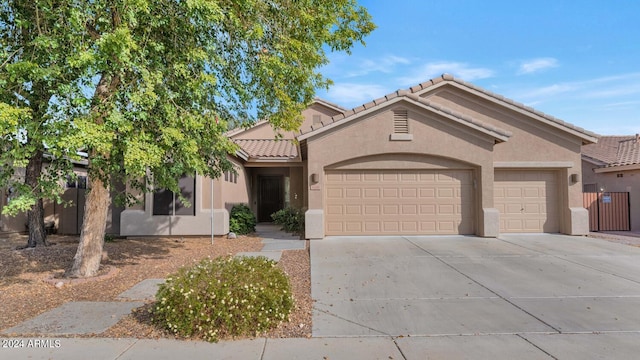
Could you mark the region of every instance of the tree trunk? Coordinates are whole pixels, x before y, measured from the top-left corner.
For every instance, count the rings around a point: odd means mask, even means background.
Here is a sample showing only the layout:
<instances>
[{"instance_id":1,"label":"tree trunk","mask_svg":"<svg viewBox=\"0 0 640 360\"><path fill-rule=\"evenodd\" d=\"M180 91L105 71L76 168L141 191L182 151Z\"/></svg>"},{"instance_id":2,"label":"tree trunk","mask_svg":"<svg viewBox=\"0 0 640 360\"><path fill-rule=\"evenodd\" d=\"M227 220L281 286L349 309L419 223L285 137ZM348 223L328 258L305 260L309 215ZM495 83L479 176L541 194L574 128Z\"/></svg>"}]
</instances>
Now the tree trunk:
<instances>
[{"instance_id":1,"label":"tree trunk","mask_svg":"<svg viewBox=\"0 0 640 360\"><path fill-rule=\"evenodd\" d=\"M84 216L79 245L68 277L91 277L96 275L99 269L102 257L107 217L111 201L109 188L110 174L105 174L101 168L94 168L91 160L99 156L94 150L89 150L89 180L90 188L85 203ZM120 83L120 79L117 75L113 77L102 74L96 88L93 99L97 106L97 115L95 119L96 124L103 124L107 112L100 107L108 102L109 97L114 93ZM109 154L101 154L107 159ZM106 185L103 181L107 181Z\"/></svg>"},{"instance_id":2,"label":"tree trunk","mask_svg":"<svg viewBox=\"0 0 640 360\"><path fill-rule=\"evenodd\" d=\"M107 217L111 199L109 191L103 182L99 178L90 179L91 188L86 199L83 224L80 237L80 241L69 277L91 277L96 275L99 269L102 257Z\"/></svg>"},{"instance_id":3,"label":"tree trunk","mask_svg":"<svg viewBox=\"0 0 640 360\"><path fill-rule=\"evenodd\" d=\"M38 197L38 199L31 209L27 211L28 225L28 233L29 231L28 241L26 247L47 246L45 225L44 220L44 212L43 201L41 197ZM25 170L25 184L29 186L37 195L38 192L38 181L42 171L43 151L37 151L31 158Z\"/></svg>"}]
</instances>

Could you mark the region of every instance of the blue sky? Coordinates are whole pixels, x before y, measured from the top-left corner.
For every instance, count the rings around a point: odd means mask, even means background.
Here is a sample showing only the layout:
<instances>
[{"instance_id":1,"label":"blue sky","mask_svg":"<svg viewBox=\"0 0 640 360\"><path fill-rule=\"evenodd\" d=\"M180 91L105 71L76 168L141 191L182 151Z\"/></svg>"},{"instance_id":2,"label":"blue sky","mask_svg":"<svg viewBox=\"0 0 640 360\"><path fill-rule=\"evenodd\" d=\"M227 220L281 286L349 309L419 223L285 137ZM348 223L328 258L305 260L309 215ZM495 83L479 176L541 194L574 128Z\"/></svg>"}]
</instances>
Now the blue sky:
<instances>
[{"instance_id":1,"label":"blue sky","mask_svg":"<svg viewBox=\"0 0 640 360\"><path fill-rule=\"evenodd\" d=\"M366 40L366 46L356 46L350 56L343 53L330 53L330 63L320 71L336 83L328 92L320 91L318 96L349 109L401 88L406 88L446 73L530 106L573 124L603 135L620 135L640 133L640 1L544 0L529 1L477 0L405 0L401 1L359 0L369 11L378 27Z\"/></svg>"}]
</instances>

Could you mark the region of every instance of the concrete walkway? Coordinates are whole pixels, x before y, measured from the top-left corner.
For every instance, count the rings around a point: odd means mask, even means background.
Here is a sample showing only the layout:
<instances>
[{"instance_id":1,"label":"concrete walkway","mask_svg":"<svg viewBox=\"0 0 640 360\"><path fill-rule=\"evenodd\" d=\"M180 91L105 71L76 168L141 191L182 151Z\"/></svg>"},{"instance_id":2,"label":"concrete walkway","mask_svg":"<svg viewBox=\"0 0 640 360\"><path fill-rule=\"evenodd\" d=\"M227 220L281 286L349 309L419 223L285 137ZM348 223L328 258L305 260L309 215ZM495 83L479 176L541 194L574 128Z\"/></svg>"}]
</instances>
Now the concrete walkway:
<instances>
[{"instance_id":1,"label":"concrete walkway","mask_svg":"<svg viewBox=\"0 0 640 360\"><path fill-rule=\"evenodd\" d=\"M262 238L263 247L260 252L242 252L237 254L236 256L263 256L275 261L279 261L284 250L304 250L306 247L306 240L301 240L299 236L286 233L280 229L280 226L270 223L260 223L256 225L256 235Z\"/></svg>"}]
</instances>

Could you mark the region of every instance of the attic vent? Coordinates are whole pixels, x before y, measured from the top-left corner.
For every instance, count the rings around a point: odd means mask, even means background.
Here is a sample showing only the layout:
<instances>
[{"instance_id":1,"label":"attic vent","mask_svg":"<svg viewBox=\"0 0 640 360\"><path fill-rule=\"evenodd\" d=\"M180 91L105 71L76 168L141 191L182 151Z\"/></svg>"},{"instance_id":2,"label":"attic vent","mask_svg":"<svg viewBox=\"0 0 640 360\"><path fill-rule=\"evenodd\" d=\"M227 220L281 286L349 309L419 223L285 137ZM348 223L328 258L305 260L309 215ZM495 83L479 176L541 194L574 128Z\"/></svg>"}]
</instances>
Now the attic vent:
<instances>
[{"instance_id":1,"label":"attic vent","mask_svg":"<svg viewBox=\"0 0 640 360\"><path fill-rule=\"evenodd\" d=\"M399 134L408 134L409 132L408 121L408 111L406 110L394 110L394 133Z\"/></svg>"},{"instance_id":2,"label":"attic vent","mask_svg":"<svg viewBox=\"0 0 640 360\"><path fill-rule=\"evenodd\" d=\"M322 120L322 119L321 115L317 114L315 115L313 115L313 125L316 125L321 124Z\"/></svg>"}]
</instances>

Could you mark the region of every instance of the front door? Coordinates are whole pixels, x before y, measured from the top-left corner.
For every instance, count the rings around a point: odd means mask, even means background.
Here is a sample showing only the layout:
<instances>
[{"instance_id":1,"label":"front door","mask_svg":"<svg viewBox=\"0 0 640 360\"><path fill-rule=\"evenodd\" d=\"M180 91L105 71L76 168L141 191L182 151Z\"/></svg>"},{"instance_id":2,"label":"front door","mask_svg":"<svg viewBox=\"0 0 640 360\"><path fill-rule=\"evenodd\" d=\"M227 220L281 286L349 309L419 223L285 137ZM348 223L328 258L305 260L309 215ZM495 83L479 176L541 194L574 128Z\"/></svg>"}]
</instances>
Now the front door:
<instances>
[{"instance_id":1,"label":"front door","mask_svg":"<svg viewBox=\"0 0 640 360\"><path fill-rule=\"evenodd\" d=\"M271 214L283 208L283 176L259 176L258 216L258 222L272 222Z\"/></svg>"}]
</instances>

